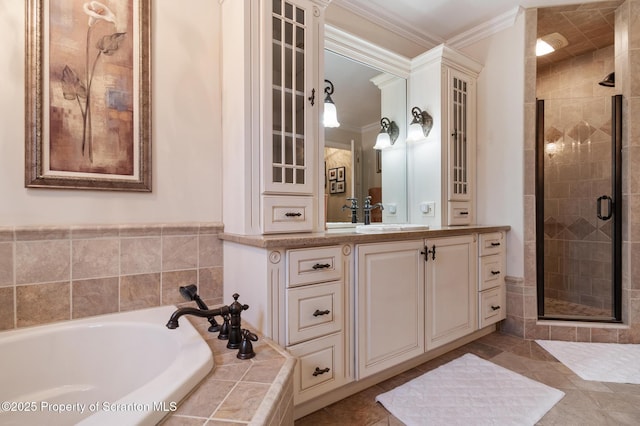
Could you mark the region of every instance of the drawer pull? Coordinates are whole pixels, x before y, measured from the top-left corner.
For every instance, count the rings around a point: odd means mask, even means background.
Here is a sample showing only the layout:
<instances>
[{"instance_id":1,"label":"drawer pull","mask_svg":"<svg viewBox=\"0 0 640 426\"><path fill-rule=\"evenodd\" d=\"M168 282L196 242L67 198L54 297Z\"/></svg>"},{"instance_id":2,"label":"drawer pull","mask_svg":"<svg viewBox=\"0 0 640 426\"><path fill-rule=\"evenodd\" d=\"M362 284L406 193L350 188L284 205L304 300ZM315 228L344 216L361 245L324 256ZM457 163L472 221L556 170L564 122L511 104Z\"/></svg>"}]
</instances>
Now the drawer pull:
<instances>
[{"instance_id":1,"label":"drawer pull","mask_svg":"<svg viewBox=\"0 0 640 426\"><path fill-rule=\"evenodd\" d=\"M325 311L316 310L313 314L314 317L330 314L330 310L323 310Z\"/></svg>"},{"instance_id":2,"label":"drawer pull","mask_svg":"<svg viewBox=\"0 0 640 426\"><path fill-rule=\"evenodd\" d=\"M298 212L288 212L284 214L286 215L284 216L289 217L298 217L302 216L302 213Z\"/></svg>"},{"instance_id":3,"label":"drawer pull","mask_svg":"<svg viewBox=\"0 0 640 426\"><path fill-rule=\"evenodd\" d=\"M499 275L500 273L500 271L497 271L491 270L491 274L494 275Z\"/></svg>"},{"instance_id":4,"label":"drawer pull","mask_svg":"<svg viewBox=\"0 0 640 426\"><path fill-rule=\"evenodd\" d=\"M320 264L318 263L314 265L313 264L312 269L316 270L321 269L331 268L331 265L327 263L328 264Z\"/></svg>"},{"instance_id":5,"label":"drawer pull","mask_svg":"<svg viewBox=\"0 0 640 426\"><path fill-rule=\"evenodd\" d=\"M492 242L489 244L493 247L496 247L502 245L498 242Z\"/></svg>"},{"instance_id":6,"label":"drawer pull","mask_svg":"<svg viewBox=\"0 0 640 426\"><path fill-rule=\"evenodd\" d=\"M499 310L501 307L498 305L499 306L491 305L491 309L494 311Z\"/></svg>"},{"instance_id":7,"label":"drawer pull","mask_svg":"<svg viewBox=\"0 0 640 426\"><path fill-rule=\"evenodd\" d=\"M467 211L463 211L459 212L459 215L467 215L470 213Z\"/></svg>"},{"instance_id":8,"label":"drawer pull","mask_svg":"<svg viewBox=\"0 0 640 426\"><path fill-rule=\"evenodd\" d=\"M323 369L321 369L318 367L316 367L314 372L312 373L314 377L328 372L330 371L330 368L327 367Z\"/></svg>"}]
</instances>

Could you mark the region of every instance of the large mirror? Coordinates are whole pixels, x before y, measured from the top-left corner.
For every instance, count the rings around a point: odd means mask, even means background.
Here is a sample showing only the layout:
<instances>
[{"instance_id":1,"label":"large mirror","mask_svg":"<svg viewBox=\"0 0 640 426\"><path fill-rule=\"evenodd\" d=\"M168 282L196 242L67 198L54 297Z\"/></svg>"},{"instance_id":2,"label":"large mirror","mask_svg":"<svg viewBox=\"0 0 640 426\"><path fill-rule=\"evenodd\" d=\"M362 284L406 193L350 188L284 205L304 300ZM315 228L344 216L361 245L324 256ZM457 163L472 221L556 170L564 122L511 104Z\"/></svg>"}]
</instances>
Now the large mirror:
<instances>
[{"instance_id":1,"label":"large mirror","mask_svg":"<svg viewBox=\"0 0 640 426\"><path fill-rule=\"evenodd\" d=\"M351 223L351 210L342 207L351 203L346 198L357 198L359 207L358 221L362 223L363 217L362 207L365 197L370 196L372 204L381 203L385 206L384 210L376 209L371 212L371 222L388 222L403 223L407 221L406 210L406 156L405 152L406 106L406 78L384 70L380 62L373 65L367 62L367 55L360 52L357 58L350 57L348 49L336 48L336 43L327 43L324 58L324 78L332 83L325 83L325 87L333 86L331 97L336 107L339 127L325 127L325 182L326 220L330 225ZM396 143L389 149L382 151L372 149L381 127L380 121L383 117L387 117L398 125L400 133ZM329 33L335 36L335 30Z\"/></svg>"}]
</instances>

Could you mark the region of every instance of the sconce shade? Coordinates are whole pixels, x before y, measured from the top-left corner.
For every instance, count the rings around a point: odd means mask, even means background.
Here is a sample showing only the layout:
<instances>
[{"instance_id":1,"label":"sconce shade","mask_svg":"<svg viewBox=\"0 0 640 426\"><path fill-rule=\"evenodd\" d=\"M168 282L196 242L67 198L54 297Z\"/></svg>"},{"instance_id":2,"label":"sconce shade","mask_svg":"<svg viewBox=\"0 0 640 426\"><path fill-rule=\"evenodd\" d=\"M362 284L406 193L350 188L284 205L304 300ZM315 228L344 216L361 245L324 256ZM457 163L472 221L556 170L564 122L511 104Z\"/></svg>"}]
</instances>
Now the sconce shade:
<instances>
[{"instance_id":1,"label":"sconce shade","mask_svg":"<svg viewBox=\"0 0 640 426\"><path fill-rule=\"evenodd\" d=\"M418 141L426 138L430 132L433 125L433 120L429 113L421 110L417 107L413 107L411 111L413 119L408 129L407 141Z\"/></svg>"},{"instance_id":2,"label":"sconce shade","mask_svg":"<svg viewBox=\"0 0 640 426\"><path fill-rule=\"evenodd\" d=\"M323 121L324 127L339 127L340 125L337 119L337 110L335 105L331 97L334 91L333 83L329 80L324 80L327 85L324 90L325 94L324 107L324 112Z\"/></svg>"},{"instance_id":3,"label":"sconce shade","mask_svg":"<svg viewBox=\"0 0 640 426\"><path fill-rule=\"evenodd\" d=\"M381 129L376 139L376 143L372 149L381 150L389 148L394 144L398 137L399 133L399 129L396 123L392 121L385 117L381 118Z\"/></svg>"}]
</instances>

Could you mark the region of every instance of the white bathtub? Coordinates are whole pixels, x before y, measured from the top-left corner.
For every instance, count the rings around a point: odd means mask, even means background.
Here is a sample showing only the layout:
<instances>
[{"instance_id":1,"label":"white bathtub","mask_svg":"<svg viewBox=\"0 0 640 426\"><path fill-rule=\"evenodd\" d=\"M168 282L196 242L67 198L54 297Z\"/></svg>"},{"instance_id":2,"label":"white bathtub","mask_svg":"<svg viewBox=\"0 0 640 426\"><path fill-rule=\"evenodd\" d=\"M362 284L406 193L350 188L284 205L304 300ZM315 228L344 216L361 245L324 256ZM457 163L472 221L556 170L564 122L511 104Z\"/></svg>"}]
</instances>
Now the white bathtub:
<instances>
[{"instance_id":1,"label":"white bathtub","mask_svg":"<svg viewBox=\"0 0 640 426\"><path fill-rule=\"evenodd\" d=\"M186 318L180 318L180 328L168 330L165 325L175 307L164 306L150 309L106 315L48 325L9 331L0 333L0 425L115 425L154 424L176 408L177 403L214 367L210 348Z\"/></svg>"}]
</instances>

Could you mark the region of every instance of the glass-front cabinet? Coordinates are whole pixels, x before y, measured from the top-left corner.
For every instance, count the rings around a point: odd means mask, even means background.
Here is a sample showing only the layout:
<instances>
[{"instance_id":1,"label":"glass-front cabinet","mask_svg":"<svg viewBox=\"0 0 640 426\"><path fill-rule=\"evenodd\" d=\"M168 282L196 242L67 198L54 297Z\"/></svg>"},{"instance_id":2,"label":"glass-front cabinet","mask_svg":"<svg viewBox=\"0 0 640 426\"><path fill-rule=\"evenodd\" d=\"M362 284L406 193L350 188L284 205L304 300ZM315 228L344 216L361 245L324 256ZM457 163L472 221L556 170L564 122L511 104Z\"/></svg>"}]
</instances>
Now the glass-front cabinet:
<instances>
[{"instance_id":1,"label":"glass-front cabinet","mask_svg":"<svg viewBox=\"0 0 640 426\"><path fill-rule=\"evenodd\" d=\"M323 15L326 2L318 0L263 0L259 1L226 1L222 3L222 35L223 120L225 179L231 186L238 185L237 191L223 194L225 231L243 234L259 234L314 231L320 227L320 207L317 195L320 191L319 164L319 118L322 111L322 88L319 82L320 54L323 50Z\"/></svg>"},{"instance_id":2,"label":"glass-front cabinet","mask_svg":"<svg viewBox=\"0 0 640 426\"><path fill-rule=\"evenodd\" d=\"M313 69L314 62L313 35L313 5L306 1L272 0L271 27L266 39L270 39L271 59L271 67L265 67L265 73L272 76L266 80L272 82L271 87L266 88L266 104L271 106L271 126L265 126L265 142L270 143L272 147L265 146L265 167L268 177L264 182L264 193L289 193L312 194L313 172L314 171L312 149L317 133L314 129L314 114L317 110L316 87Z\"/></svg>"}]
</instances>

